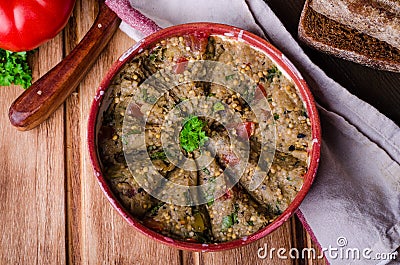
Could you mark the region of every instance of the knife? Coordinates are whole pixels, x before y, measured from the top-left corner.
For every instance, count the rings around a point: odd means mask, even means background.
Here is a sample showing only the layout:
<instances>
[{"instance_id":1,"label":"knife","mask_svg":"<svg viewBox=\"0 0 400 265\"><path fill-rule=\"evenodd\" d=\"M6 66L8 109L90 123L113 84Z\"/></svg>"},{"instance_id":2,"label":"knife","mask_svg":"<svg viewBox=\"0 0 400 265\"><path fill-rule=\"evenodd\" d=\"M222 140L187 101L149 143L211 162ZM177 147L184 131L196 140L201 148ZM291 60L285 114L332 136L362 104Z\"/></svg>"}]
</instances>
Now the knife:
<instances>
[{"instance_id":1,"label":"knife","mask_svg":"<svg viewBox=\"0 0 400 265\"><path fill-rule=\"evenodd\" d=\"M12 104L9 110L9 117L11 124L21 131L31 130L40 124L50 116L66 99L75 89L90 69L117 29L121 21L119 17L102 1L100 5L99 13L93 25L78 45L73 49L71 53L58 64L38 80L32 84L32 86L21 94Z\"/></svg>"}]
</instances>

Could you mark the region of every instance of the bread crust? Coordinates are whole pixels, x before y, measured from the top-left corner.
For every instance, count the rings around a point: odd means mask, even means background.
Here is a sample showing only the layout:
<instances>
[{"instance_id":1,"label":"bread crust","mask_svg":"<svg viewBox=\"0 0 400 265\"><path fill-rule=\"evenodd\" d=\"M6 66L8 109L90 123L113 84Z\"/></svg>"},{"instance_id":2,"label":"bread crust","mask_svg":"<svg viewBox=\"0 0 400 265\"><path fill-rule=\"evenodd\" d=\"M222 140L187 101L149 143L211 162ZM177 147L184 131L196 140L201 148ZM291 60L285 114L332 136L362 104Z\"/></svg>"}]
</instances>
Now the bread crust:
<instances>
[{"instance_id":1,"label":"bread crust","mask_svg":"<svg viewBox=\"0 0 400 265\"><path fill-rule=\"evenodd\" d=\"M310 6L311 0L307 0L302 12L298 29L298 35L300 40L306 44L319 50L335 56L374 68L384 70L395 72L400 72L400 50L384 42L344 25L334 21L327 17L313 10Z\"/></svg>"},{"instance_id":2,"label":"bread crust","mask_svg":"<svg viewBox=\"0 0 400 265\"><path fill-rule=\"evenodd\" d=\"M314 0L310 3L310 7L317 12L333 20L346 25L373 37L386 42L400 50L400 6L400 1L388 0Z\"/></svg>"}]
</instances>

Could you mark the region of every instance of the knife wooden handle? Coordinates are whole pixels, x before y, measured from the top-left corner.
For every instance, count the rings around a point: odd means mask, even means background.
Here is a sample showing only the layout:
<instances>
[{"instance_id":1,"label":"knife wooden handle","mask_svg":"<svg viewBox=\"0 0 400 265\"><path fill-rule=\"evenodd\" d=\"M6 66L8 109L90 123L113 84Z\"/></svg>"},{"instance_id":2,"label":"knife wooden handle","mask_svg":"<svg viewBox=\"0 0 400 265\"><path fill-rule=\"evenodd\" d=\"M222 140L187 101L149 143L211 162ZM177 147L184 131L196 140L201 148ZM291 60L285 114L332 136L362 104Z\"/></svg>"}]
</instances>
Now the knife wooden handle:
<instances>
[{"instance_id":1,"label":"knife wooden handle","mask_svg":"<svg viewBox=\"0 0 400 265\"><path fill-rule=\"evenodd\" d=\"M116 14L103 3L101 3L99 13L93 25L82 40L73 50L69 55L47 73L34 83L13 102L9 110L9 117L11 124L20 130L24 131L32 129L40 124L50 116L66 99L75 89L89 70L109 41L119 25L120 20Z\"/></svg>"}]
</instances>

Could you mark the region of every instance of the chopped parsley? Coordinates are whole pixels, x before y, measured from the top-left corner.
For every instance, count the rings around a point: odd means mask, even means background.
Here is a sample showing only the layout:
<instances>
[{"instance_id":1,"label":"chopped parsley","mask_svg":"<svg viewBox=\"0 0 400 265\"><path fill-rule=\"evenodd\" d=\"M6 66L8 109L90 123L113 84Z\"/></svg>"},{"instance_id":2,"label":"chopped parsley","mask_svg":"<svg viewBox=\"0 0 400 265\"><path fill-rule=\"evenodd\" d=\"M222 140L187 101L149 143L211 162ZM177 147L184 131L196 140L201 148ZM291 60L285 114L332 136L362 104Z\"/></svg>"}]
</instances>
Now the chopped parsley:
<instances>
[{"instance_id":1,"label":"chopped parsley","mask_svg":"<svg viewBox=\"0 0 400 265\"><path fill-rule=\"evenodd\" d=\"M151 215L153 216L157 214L159 209L164 205L164 202L160 203L153 208L151 210Z\"/></svg>"},{"instance_id":2,"label":"chopped parsley","mask_svg":"<svg viewBox=\"0 0 400 265\"><path fill-rule=\"evenodd\" d=\"M203 168L202 171L208 175L210 175L210 171L206 168Z\"/></svg>"},{"instance_id":3,"label":"chopped parsley","mask_svg":"<svg viewBox=\"0 0 400 265\"><path fill-rule=\"evenodd\" d=\"M141 134L142 131L138 129L131 129L127 134L127 135L140 134Z\"/></svg>"},{"instance_id":4,"label":"chopped parsley","mask_svg":"<svg viewBox=\"0 0 400 265\"><path fill-rule=\"evenodd\" d=\"M21 85L25 89L31 86L32 78L32 72L27 62L27 52L13 52L1 49L0 50L0 86L8 86L12 84Z\"/></svg>"},{"instance_id":5,"label":"chopped parsley","mask_svg":"<svg viewBox=\"0 0 400 265\"><path fill-rule=\"evenodd\" d=\"M278 77L281 76L282 73L280 72L276 66L274 66L266 71L268 72L267 76L267 80L270 82L272 82L274 77Z\"/></svg>"},{"instance_id":6,"label":"chopped parsley","mask_svg":"<svg viewBox=\"0 0 400 265\"><path fill-rule=\"evenodd\" d=\"M211 184L208 190L205 194L205 198L207 201L207 205L210 206L214 203L214 196L215 190L216 178L214 177L210 177L209 180L210 184ZM207 168L208 174L210 173Z\"/></svg>"},{"instance_id":7,"label":"chopped parsley","mask_svg":"<svg viewBox=\"0 0 400 265\"><path fill-rule=\"evenodd\" d=\"M233 80L235 76L235 74L233 74L225 76L226 81Z\"/></svg>"},{"instance_id":8,"label":"chopped parsley","mask_svg":"<svg viewBox=\"0 0 400 265\"><path fill-rule=\"evenodd\" d=\"M278 120L280 118L279 114L275 113L274 114L274 120Z\"/></svg>"},{"instance_id":9,"label":"chopped parsley","mask_svg":"<svg viewBox=\"0 0 400 265\"><path fill-rule=\"evenodd\" d=\"M148 92L146 88L144 88L140 91L142 92L142 97L144 101L150 104L154 104L157 100L156 96L152 95L151 97L148 93Z\"/></svg>"},{"instance_id":10,"label":"chopped parsley","mask_svg":"<svg viewBox=\"0 0 400 265\"><path fill-rule=\"evenodd\" d=\"M196 116L190 116L184 124L182 131L181 129L179 140L180 138L180 144L182 148L188 152L192 152L197 149L205 143L208 139L208 138L203 130L203 128L205 124Z\"/></svg>"},{"instance_id":11,"label":"chopped parsley","mask_svg":"<svg viewBox=\"0 0 400 265\"><path fill-rule=\"evenodd\" d=\"M223 103L218 101L219 102L216 102L213 106L213 111L216 112L220 111L225 110L225 105L224 107Z\"/></svg>"},{"instance_id":12,"label":"chopped parsley","mask_svg":"<svg viewBox=\"0 0 400 265\"><path fill-rule=\"evenodd\" d=\"M159 159L164 160L166 159L166 155L164 151L159 151L161 152L156 152L151 154L150 156L151 160L154 160Z\"/></svg>"},{"instance_id":13,"label":"chopped parsley","mask_svg":"<svg viewBox=\"0 0 400 265\"><path fill-rule=\"evenodd\" d=\"M235 224L239 223L238 218L239 205L237 204L235 204L234 207L234 212L227 216L224 216L222 220L222 229L224 229L224 230L229 228Z\"/></svg>"},{"instance_id":14,"label":"chopped parsley","mask_svg":"<svg viewBox=\"0 0 400 265\"><path fill-rule=\"evenodd\" d=\"M230 228L233 224L233 221L231 215L227 215L229 216L224 216L222 220L222 229L226 229Z\"/></svg>"},{"instance_id":15,"label":"chopped parsley","mask_svg":"<svg viewBox=\"0 0 400 265\"><path fill-rule=\"evenodd\" d=\"M157 46L148 56L149 60L155 62L153 61L160 60L160 61L164 60L164 56L165 50L166 48L161 46Z\"/></svg>"},{"instance_id":16,"label":"chopped parsley","mask_svg":"<svg viewBox=\"0 0 400 265\"><path fill-rule=\"evenodd\" d=\"M156 55L157 54L151 54L150 53L149 58L151 61L155 61Z\"/></svg>"}]
</instances>

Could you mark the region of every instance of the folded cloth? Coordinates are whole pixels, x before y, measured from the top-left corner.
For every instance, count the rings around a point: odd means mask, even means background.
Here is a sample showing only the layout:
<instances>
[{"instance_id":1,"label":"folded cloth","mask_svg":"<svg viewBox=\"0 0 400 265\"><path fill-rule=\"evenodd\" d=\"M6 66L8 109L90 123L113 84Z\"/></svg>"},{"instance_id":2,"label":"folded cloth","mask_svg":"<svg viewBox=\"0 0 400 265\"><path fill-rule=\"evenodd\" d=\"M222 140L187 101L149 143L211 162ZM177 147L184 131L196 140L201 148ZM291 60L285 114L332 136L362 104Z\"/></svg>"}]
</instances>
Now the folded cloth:
<instances>
[{"instance_id":1,"label":"folded cloth","mask_svg":"<svg viewBox=\"0 0 400 265\"><path fill-rule=\"evenodd\" d=\"M246 29L261 36L265 36L293 62L305 78L318 104L322 127L322 145L320 165L314 184L300 207L298 215L316 242L324 250L325 256L331 264L400 264L396 261L381 259L375 255L395 253L400 243L400 130L398 126L371 106L353 95L329 77L309 59L298 44L287 31L265 2L261 0L221 0L217 1L195 0L180 1L176 0L162 0L130 1L131 6L140 11L140 13L130 7L127 0L106 0L107 4L124 20L121 29L134 39L138 40L153 31L158 26L162 27L189 22L203 21L224 23Z\"/></svg>"}]
</instances>

